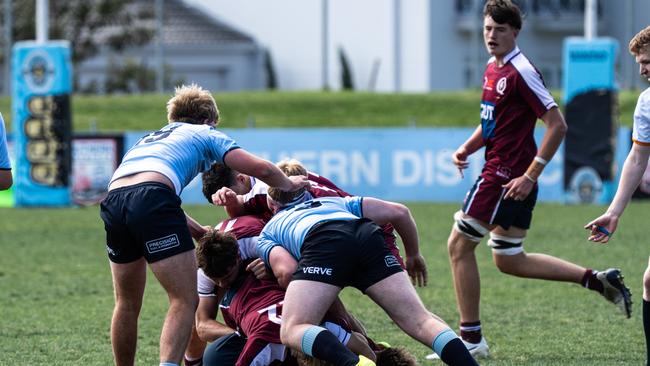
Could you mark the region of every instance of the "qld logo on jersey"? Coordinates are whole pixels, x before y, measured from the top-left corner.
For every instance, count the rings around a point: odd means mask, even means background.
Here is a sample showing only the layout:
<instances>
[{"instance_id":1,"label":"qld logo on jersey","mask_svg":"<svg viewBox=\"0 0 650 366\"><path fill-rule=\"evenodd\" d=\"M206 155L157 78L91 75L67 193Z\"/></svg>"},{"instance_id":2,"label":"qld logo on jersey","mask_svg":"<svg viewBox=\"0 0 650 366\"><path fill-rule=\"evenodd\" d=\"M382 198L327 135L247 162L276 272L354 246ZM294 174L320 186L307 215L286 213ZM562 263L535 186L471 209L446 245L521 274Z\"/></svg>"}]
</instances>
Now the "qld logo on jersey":
<instances>
[{"instance_id":1,"label":"qld logo on jersey","mask_svg":"<svg viewBox=\"0 0 650 366\"><path fill-rule=\"evenodd\" d=\"M507 85L507 78L505 77L503 77L498 80L496 90L498 94L503 95L506 89Z\"/></svg>"},{"instance_id":2,"label":"qld logo on jersey","mask_svg":"<svg viewBox=\"0 0 650 366\"><path fill-rule=\"evenodd\" d=\"M483 139L488 139L494 136L495 124L496 126L494 114L495 104L490 102L485 101L481 101L481 111L480 113L482 129L482 135Z\"/></svg>"}]
</instances>

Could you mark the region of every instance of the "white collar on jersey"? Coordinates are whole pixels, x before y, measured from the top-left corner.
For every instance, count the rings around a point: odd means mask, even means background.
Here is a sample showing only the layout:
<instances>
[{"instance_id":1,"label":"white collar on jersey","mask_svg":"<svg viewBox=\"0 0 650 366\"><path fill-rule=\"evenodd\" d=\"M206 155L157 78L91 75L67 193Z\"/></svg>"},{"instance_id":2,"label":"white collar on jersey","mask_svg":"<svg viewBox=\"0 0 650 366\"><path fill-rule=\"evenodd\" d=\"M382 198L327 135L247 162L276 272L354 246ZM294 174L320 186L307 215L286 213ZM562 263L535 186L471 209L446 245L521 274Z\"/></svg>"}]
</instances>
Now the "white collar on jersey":
<instances>
[{"instance_id":1,"label":"white collar on jersey","mask_svg":"<svg viewBox=\"0 0 650 366\"><path fill-rule=\"evenodd\" d=\"M517 45L516 44L512 51L507 54L504 58L503 61L503 65L505 65L509 62L516 56L521 53L521 52ZM488 61L488 64L496 61L496 57L492 56Z\"/></svg>"}]
</instances>

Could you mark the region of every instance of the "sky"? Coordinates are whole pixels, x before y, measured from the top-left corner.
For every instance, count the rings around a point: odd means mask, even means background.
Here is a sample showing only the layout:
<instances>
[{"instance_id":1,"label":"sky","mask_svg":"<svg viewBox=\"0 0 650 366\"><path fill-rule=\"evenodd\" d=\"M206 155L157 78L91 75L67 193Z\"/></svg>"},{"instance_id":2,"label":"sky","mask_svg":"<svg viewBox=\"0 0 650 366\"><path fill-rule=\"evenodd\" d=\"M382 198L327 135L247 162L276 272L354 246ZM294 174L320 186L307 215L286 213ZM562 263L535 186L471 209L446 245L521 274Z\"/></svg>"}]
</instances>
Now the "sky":
<instances>
[{"instance_id":1,"label":"sky","mask_svg":"<svg viewBox=\"0 0 650 366\"><path fill-rule=\"evenodd\" d=\"M323 49L322 15L323 3L328 3L328 26L328 85L335 90L340 87L340 64L337 49L342 48L350 62L356 90L396 91L396 87L403 91L427 91L427 74L428 43L426 23L428 5L426 0L275 0L184 0L189 4L204 10L222 21L255 38L260 45L270 50L276 70L280 87L290 90L319 89L323 84ZM399 78L400 84L396 86L395 70L394 7L396 3L401 4L401 59L403 70Z\"/></svg>"}]
</instances>

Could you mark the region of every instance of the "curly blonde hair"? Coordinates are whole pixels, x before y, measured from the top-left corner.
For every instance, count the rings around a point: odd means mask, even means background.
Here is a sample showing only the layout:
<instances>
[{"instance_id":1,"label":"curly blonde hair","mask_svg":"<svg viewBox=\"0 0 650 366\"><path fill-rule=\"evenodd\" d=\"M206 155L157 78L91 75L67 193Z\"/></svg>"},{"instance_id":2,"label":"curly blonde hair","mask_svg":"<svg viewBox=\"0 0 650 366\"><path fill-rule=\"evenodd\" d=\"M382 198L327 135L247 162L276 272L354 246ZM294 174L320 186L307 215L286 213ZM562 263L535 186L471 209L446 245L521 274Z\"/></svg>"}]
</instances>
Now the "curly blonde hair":
<instances>
[{"instance_id":1,"label":"curly blonde hair","mask_svg":"<svg viewBox=\"0 0 650 366\"><path fill-rule=\"evenodd\" d=\"M648 26L639 32L630 40L629 45L629 52L633 55L638 55L643 52L646 48L650 47L650 26Z\"/></svg>"},{"instance_id":2,"label":"curly blonde hair","mask_svg":"<svg viewBox=\"0 0 650 366\"><path fill-rule=\"evenodd\" d=\"M195 83L188 85L183 85L175 89L175 95L167 103L167 114L168 122L181 122L193 124L205 124L213 122L216 124L219 122L219 113L217 105L213 97L209 91L204 89Z\"/></svg>"}]
</instances>

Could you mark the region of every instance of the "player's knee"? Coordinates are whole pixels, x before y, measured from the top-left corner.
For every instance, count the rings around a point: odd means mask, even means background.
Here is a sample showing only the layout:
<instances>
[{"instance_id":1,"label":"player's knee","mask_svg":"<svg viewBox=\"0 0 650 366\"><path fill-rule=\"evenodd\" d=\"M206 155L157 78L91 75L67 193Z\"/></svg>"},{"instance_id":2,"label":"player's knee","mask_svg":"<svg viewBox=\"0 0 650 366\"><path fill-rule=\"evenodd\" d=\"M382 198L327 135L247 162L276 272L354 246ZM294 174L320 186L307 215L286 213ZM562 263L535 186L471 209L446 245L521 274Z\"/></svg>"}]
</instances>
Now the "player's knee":
<instances>
[{"instance_id":1,"label":"player's knee","mask_svg":"<svg viewBox=\"0 0 650 366\"><path fill-rule=\"evenodd\" d=\"M466 253L473 252L474 248L489 231L489 230L481 225L479 221L470 217L464 217L461 211L459 211L454 214L454 224L451 235L448 240L448 251L451 259L461 257Z\"/></svg>"},{"instance_id":2,"label":"player's knee","mask_svg":"<svg viewBox=\"0 0 650 366\"><path fill-rule=\"evenodd\" d=\"M517 265L521 262L514 259L514 256L518 255L524 252L523 245L523 238L509 237L497 234L490 233L490 238L487 243L492 249L494 256L494 261L498 269L502 272L510 274L513 274L517 272Z\"/></svg>"},{"instance_id":3,"label":"player's knee","mask_svg":"<svg viewBox=\"0 0 650 366\"><path fill-rule=\"evenodd\" d=\"M463 235L467 239L473 242L480 242L481 240L489 231L488 229L481 225L480 221L470 217L464 216L461 211L457 211L454 215L454 230Z\"/></svg>"}]
</instances>

